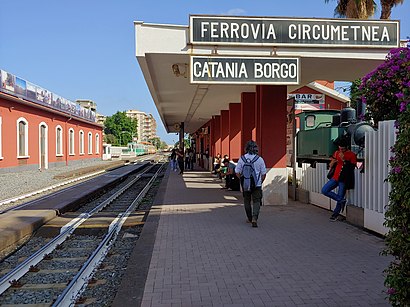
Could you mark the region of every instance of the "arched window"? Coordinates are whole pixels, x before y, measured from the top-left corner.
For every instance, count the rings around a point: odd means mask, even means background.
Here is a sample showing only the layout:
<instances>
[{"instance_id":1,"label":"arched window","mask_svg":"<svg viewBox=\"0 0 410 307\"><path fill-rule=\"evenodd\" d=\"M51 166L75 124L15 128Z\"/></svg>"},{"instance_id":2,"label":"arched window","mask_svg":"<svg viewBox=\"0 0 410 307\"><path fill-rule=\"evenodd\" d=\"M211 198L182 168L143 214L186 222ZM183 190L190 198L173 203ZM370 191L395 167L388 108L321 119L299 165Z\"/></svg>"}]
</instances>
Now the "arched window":
<instances>
[{"instance_id":1,"label":"arched window","mask_svg":"<svg viewBox=\"0 0 410 307\"><path fill-rule=\"evenodd\" d=\"M17 157L20 158L27 158L28 156L28 123L26 119L22 117L17 120Z\"/></svg>"},{"instance_id":2,"label":"arched window","mask_svg":"<svg viewBox=\"0 0 410 307\"><path fill-rule=\"evenodd\" d=\"M80 130L79 135L79 153L80 155L84 155L84 134L83 130Z\"/></svg>"},{"instance_id":3,"label":"arched window","mask_svg":"<svg viewBox=\"0 0 410 307\"><path fill-rule=\"evenodd\" d=\"M61 126L59 125L57 125L56 128L56 156L63 156L63 131Z\"/></svg>"},{"instance_id":4,"label":"arched window","mask_svg":"<svg viewBox=\"0 0 410 307\"><path fill-rule=\"evenodd\" d=\"M95 136L95 153L98 154L100 153L100 135L97 133Z\"/></svg>"},{"instance_id":5,"label":"arched window","mask_svg":"<svg viewBox=\"0 0 410 307\"><path fill-rule=\"evenodd\" d=\"M92 134L90 131L88 134L88 154L92 154Z\"/></svg>"},{"instance_id":6,"label":"arched window","mask_svg":"<svg viewBox=\"0 0 410 307\"><path fill-rule=\"evenodd\" d=\"M48 127L46 123L42 121L39 125L39 169L48 169Z\"/></svg>"},{"instance_id":7,"label":"arched window","mask_svg":"<svg viewBox=\"0 0 410 307\"><path fill-rule=\"evenodd\" d=\"M69 131L69 155L75 155L74 146L74 129L70 128Z\"/></svg>"}]
</instances>

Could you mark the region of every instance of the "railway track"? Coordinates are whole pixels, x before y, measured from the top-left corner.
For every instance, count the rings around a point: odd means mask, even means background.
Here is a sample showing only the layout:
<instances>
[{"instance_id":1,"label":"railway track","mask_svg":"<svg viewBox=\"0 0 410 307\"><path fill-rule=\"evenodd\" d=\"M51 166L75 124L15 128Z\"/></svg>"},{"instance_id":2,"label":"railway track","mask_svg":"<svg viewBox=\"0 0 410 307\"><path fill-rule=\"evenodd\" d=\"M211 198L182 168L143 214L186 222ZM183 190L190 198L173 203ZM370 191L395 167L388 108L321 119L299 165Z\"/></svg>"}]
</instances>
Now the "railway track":
<instances>
[{"instance_id":1,"label":"railway track","mask_svg":"<svg viewBox=\"0 0 410 307\"><path fill-rule=\"evenodd\" d=\"M12 256L13 260L8 258L4 260L0 267L3 276L0 280L0 304L9 306L21 304L35 304L39 306L71 306L80 300L81 293L86 290L88 282L94 289L97 282L92 277L99 267L104 272L111 269L113 265L101 266L103 260L109 252L119 234L122 233L121 238L128 237L134 240L138 236L147 214L147 208L141 208L141 201L149 190L158 180L158 175L163 173L164 163L157 163L122 183L120 188L109 196L104 196L81 208L81 213L75 217L71 213L61 217L51 225L46 225L44 229L62 228L57 236L47 239L34 238L32 242L34 251L26 258L27 252L24 246ZM101 299L102 295L96 294L92 302ZM98 283L106 283L108 279L103 279ZM44 230L40 232L48 232Z\"/></svg>"},{"instance_id":2,"label":"railway track","mask_svg":"<svg viewBox=\"0 0 410 307\"><path fill-rule=\"evenodd\" d=\"M80 183L85 182L95 177L105 173L114 167L114 168L124 166L130 163L125 162L122 164L114 164L111 168L107 169L100 169L80 175L73 176L72 178L65 180L61 179L54 184L45 186L24 194L17 195L4 199L0 200L0 214L26 206L31 203L35 203L39 197L44 197L51 193L55 193L62 192L68 189L74 188L76 184ZM144 157L140 157L133 162L142 162L146 160L158 160L164 157L161 155L154 155L152 156Z\"/></svg>"}]
</instances>

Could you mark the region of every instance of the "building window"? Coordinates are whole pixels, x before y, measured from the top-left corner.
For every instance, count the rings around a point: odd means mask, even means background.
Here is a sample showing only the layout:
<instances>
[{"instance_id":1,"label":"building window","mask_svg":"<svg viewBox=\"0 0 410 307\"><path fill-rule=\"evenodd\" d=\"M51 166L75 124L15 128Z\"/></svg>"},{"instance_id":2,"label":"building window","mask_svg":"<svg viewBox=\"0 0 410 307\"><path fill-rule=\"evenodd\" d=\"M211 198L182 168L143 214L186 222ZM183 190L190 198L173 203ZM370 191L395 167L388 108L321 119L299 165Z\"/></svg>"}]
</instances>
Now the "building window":
<instances>
[{"instance_id":1,"label":"building window","mask_svg":"<svg viewBox=\"0 0 410 307\"><path fill-rule=\"evenodd\" d=\"M63 156L63 134L62 127L58 125L56 128L56 156Z\"/></svg>"},{"instance_id":2,"label":"building window","mask_svg":"<svg viewBox=\"0 0 410 307\"><path fill-rule=\"evenodd\" d=\"M84 134L83 130L80 130L79 135L79 153L80 155L84 155Z\"/></svg>"},{"instance_id":3,"label":"building window","mask_svg":"<svg viewBox=\"0 0 410 307\"><path fill-rule=\"evenodd\" d=\"M17 121L17 148L18 158L27 158L28 156L28 123L26 119L24 118L19 118Z\"/></svg>"},{"instance_id":4,"label":"building window","mask_svg":"<svg viewBox=\"0 0 410 307\"><path fill-rule=\"evenodd\" d=\"M69 130L69 155L73 155L75 154L74 147L74 131L71 127Z\"/></svg>"},{"instance_id":5,"label":"building window","mask_svg":"<svg viewBox=\"0 0 410 307\"><path fill-rule=\"evenodd\" d=\"M92 134L90 131L88 134L88 154L92 154Z\"/></svg>"},{"instance_id":6,"label":"building window","mask_svg":"<svg viewBox=\"0 0 410 307\"><path fill-rule=\"evenodd\" d=\"M48 169L48 127L46 123L42 121L39 125L39 169Z\"/></svg>"},{"instance_id":7,"label":"building window","mask_svg":"<svg viewBox=\"0 0 410 307\"><path fill-rule=\"evenodd\" d=\"M99 154L100 152L100 138L99 134L96 134L95 139L95 150L96 154Z\"/></svg>"}]
</instances>

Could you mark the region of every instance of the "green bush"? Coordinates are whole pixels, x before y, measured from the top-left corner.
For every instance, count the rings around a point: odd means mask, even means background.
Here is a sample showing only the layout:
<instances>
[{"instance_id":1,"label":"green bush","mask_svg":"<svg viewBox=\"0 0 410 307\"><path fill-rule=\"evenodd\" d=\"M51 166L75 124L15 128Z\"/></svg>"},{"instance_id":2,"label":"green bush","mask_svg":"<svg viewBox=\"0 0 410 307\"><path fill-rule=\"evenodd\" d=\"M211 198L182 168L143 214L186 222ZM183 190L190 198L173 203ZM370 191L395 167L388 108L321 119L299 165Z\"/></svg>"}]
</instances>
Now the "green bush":
<instances>
[{"instance_id":1,"label":"green bush","mask_svg":"<svg viewBox=\"0 0 410 307\"><path fill-rule=\"evenodd\" d=\"M398 48L391 51L382 65L363 79L359 89L362 99L366 104L366 118L373 120L376 125L378 121L394 119L397 138L395 144L391 149L392 155L389 162L391 170L387 179L391 184L391 191L389 195L389 204L385 215L386 219L384 225L389 228L386 240L386 248L382 254L393 256L393 260L385 271L386 275L385 283L390 303L394 306L409 306L410 302L410 48Z\"/></svg>"}]
</instances>

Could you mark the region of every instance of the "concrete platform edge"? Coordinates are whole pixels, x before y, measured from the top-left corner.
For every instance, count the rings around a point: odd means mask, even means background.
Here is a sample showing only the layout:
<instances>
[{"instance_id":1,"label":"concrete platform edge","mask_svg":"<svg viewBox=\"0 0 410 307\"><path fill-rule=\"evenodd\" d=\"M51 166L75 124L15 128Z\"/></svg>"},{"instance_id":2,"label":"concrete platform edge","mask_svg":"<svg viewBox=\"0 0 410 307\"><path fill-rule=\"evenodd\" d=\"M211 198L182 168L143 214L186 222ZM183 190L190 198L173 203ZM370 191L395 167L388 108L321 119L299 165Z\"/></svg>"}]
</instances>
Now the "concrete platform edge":
<instances>
[{"instance_id":1,"label":"concrete platform edge","mask_svg":"<svg viewBox=\"0 0 410 307\"><path fill-rule=\"evenodd\" d=\"M142 231L141 236L137 241L127 264L127 269L122 279L122 282L111 306L113 307L134 306L139 306L141 305L150 264L161 214L163 201L167 186L170 173L170 167L168 167L162 181Z\"/></svg>"}]
</instances>

